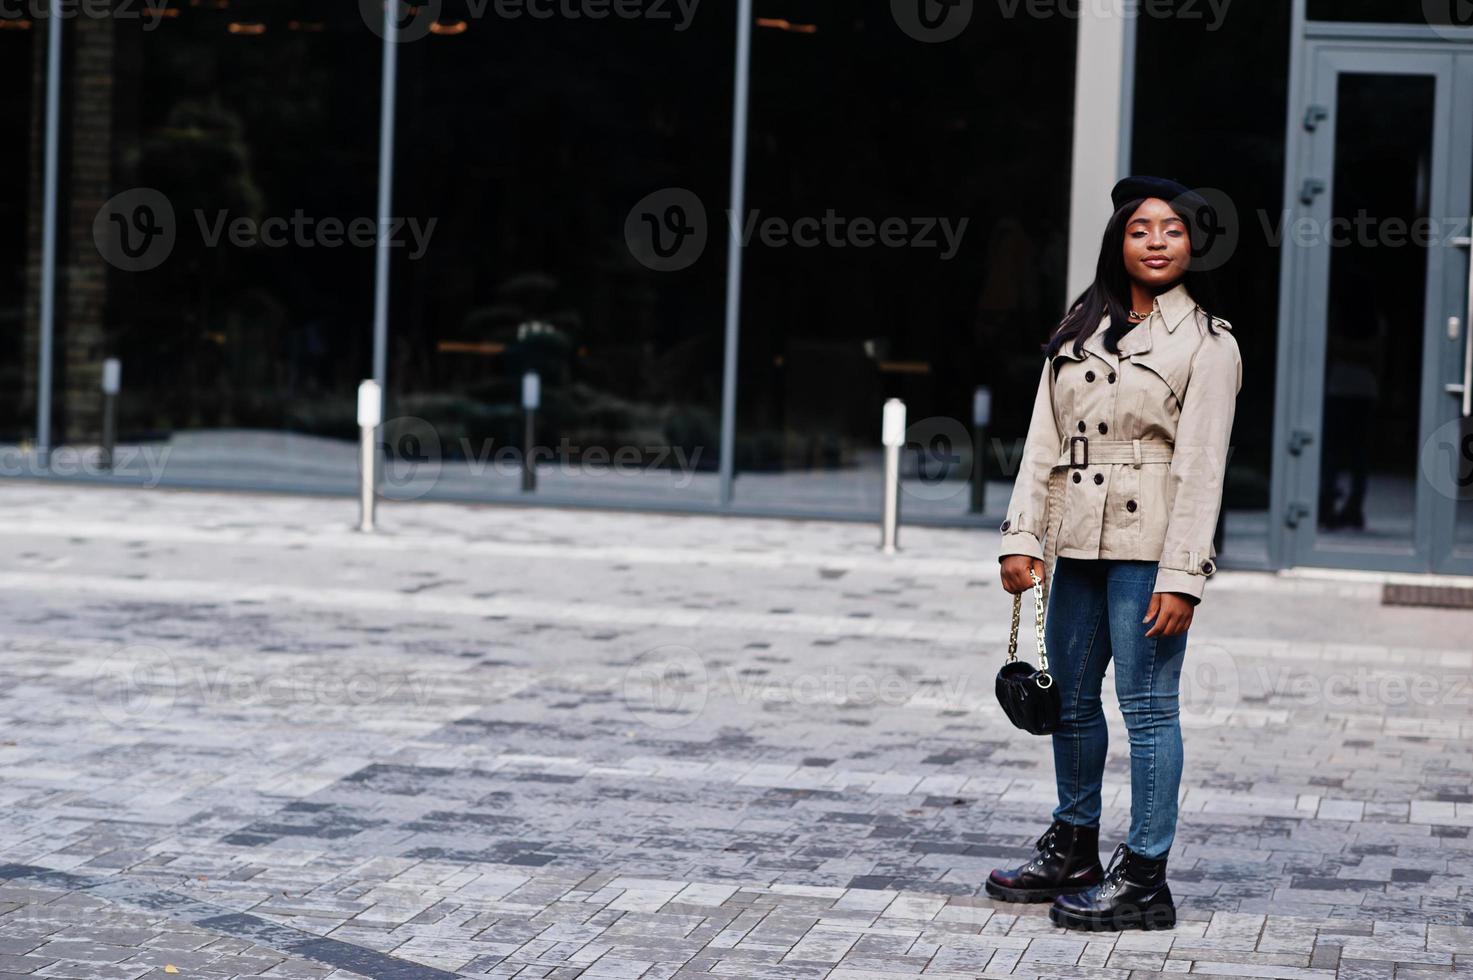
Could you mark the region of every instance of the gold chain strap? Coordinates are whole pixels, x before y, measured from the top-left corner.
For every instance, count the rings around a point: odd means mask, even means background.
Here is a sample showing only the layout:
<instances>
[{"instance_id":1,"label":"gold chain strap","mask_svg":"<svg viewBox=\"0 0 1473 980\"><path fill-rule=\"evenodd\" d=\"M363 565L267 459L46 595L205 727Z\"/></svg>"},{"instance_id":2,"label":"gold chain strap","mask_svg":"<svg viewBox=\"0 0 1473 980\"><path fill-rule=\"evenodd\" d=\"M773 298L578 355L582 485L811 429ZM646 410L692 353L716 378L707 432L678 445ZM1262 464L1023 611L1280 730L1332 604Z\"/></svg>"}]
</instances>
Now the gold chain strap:
<instances>
[{"instance_id":1,"label":"gold chain strap","mask_svg":"<svg viewBox=\"0 0 1473 980\"><path fill-rule=\"evenodd\" d=\"M1045 644L1043 591L1041 582L1035 570L1030 567L1029 572L1034 582L1033 590L1035 601L1035 628L1040 674L1039 686L1044 689L1052 686L1053 680L1048 671L1048 661ZM1014 596L1007 662L1011 663L1017 659L1016 655L1020 618L1022 594L1017 592Z\"/></svg>"}]
</instances>

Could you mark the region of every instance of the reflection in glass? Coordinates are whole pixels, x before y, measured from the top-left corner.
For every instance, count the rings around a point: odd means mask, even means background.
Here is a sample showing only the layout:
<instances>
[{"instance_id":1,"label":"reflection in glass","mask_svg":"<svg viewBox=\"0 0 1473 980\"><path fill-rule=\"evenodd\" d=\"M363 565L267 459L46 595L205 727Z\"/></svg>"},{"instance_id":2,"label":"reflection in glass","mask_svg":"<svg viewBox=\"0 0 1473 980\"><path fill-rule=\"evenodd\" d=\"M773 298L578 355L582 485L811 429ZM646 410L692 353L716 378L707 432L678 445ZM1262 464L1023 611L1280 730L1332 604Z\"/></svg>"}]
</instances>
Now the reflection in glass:
<instances>
[{"instance_id":1,"label":"reflection in glass","mask_svg":"<svg viewBox=\"0 0 1473 980\"><path fill-rule=\"evenodd\" d=\"M33 223L30 202L40 201L40 176L31 166L32 159L40 159L41 128L34 125L42 86L45 31L28 20L0 20L0 131L8 137L0 142L0 171L6 178L0 188L0 304L0 443L16 443L34 431L36 388L36 337L24 329L28 319L34 321L37 297L32 278L39 275L38 253L33 254L32 236L39 242L39 206ZM30 265L31 258L37 258L36 268Z\"/></svg>"},{"instance_id":2,"label":"reflection in glass","mask_svg":"<svg viewBox=\"0 0 1473 980\"><path fill-rule=\"evenodd\" d=\"M1453 538L1451 550L1455 556L1473 560L1473 416L1461 418L1457 430L1457 441L1452 461L1455 499ZM1460 262L1473 262L1473 256L1469 250L1460 249L1453 253L1458 257L1452 261L1456 276ZM1464 322L1463 327L1464 335L1459 341L1465 345L1468 341L1468 332L1473 330L1473 322ZM1464 380L1460 369L1455 376L1459 382ZM1468 288L1473 288L1473 276L1469 276ZM1465 293L1463 307L1467 308L1469 298ZM1469 200L1473 200L1473 188L1470 188Z\"/></svg>"},{"instance_id":3,"label":"reflection in glass","mask_svg":"<svg viewBox=\"0 0 1473 980\"><path fill-rule=\"evenodd\" d=\"M1283 228L1284 131L1288 100L1289 45L1263 46L1263 38L1288 36L1291 4L1236 4L1219 19L1191 16L1144 16L1137 19L1132 172L1174 175L1208 194L1223 207L1226 222L1236 224L1236 244L1231 250L1214 249L1212 257L1226 260L1214 270L1221 309L1214 311L1231 322L1243 361L1244 389L1237 401L1217 539L1218 554L1240 564L1269 563L1269 538L1279 516L1270 514L1274 421L1274 399L1253 394L1274 391L1277 372L1281 251L1275 231ZM1193 64L1196 70L1172 85L1144 84L1165 63ZM1256 68L1244 74L1237 67L1250 57ZM1230 87L1220 83L1229 75L1236 79Z\"/></svg>"},{"instance_id":4,"label":"reflection in glass","mask_svg":"<svg viewBox=\"0 0 1473 980\"><path fill-rule=\"evenodd\" d=\"M903 457L902 516L961 518L1004 507L1038 374L1041 342L1063 309L1076 18L1006 16L996 5L972 4L970 24L946 43L928 43L916 23L902 27L884 8L837 0L815 0L795 16L791 4L759 3L753 50L748 206L738 394L735 501L744 507L878 514L882 489L881 414L887 397L905 400L913 438ZM992 419L985 434L973 430L973 400L980 385L991 388ZM983 437L986 493L972 493L973 449ZM1026 91L1009 96L1026 77Z\"/></svg>"},{"instance_id":5,"label":"reflection in glass","mask_svg":"<svg viewBox=\"0 0 1473 980\"><path fill-rule=\"evenodd\" d=\"M1403 236L1427 215L1435 81L1434 77L1346 73L1339 75L1334 184L1331 236L1318 512L1318 542L1331 547L1346 540L1358 547L1382 545L1405 547L1411 543L1414 527L1427 254L1424 247L1395 247L1388 236L1400 228Z\"/></svg>"},{"instance_id":6,"label":"reflection in glass","mask_svg":"<svg viewBox=\"0 0 1473 980\"><path fill-rule=\"evenodd\" d=\"M349 488L356 478L354 388L371 367L372 236L352 236L348 227L374 216L377 155L377 99L381 46L352 3L303 16L301 4L275 1L173 6L158 23L132 16L70 18L62 168L64 287L58 305L55 405L58 441L85 448L96 444L101 426L100 374L103 358L117 357L123 366L118 421L120 476L155 481Z\"/></svg>"},{"instance_id":7,"label":"reflection in glass","mask_svg":"<svg viewBox=\"0 0 1473 980\"><path fill-rule=\"evenodd\" d=\"M424 256L393 255L389 414L420 419L445 458L437 492L469 498L521 494L522 378L529 371L540 377L540 405L534 423L539 498L715 503L717 494L725 280L724 213L729 193L733 17L724 5L697 5L688 21L675 5L641 5L603 18L499 16L498 5L446 2L433 31L401 48L395 203L405 213L437 222Z\"/></svg>"}]
</instances>

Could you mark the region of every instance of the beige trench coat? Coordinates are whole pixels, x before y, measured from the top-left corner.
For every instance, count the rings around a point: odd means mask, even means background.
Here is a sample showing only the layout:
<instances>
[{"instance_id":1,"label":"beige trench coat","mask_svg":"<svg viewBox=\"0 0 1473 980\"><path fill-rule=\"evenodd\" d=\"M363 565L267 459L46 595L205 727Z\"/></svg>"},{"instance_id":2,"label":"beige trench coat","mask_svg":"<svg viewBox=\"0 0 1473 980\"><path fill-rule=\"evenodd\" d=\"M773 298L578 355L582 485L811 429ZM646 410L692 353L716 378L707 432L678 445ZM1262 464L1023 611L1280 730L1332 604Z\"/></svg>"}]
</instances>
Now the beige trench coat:
<instances>
[{"instance_id":1,"label":"beige trench coat","mask_svg":"<svg viewBox=\"0 0 1473 980\"><path fill-rule=\"evenodd\" d=\"M1020 553L1047 561L1046 576L1051 581L1054 557L1157 560L1154 591L1183 593L1197 603L1215 566L1213 537L1219 514L1236 398L1242 384L1242 361L1230 324L1214 316L1215 337L1207 333L1207 320L1181 282L1154 299L1152 314L1120 339L1118 358L1103 347L1108 315L1084 344L1084 356L1075 356L1071 340L1043 365L1022 458L1001 531L1000 557ZM1046 555L1047 531L1055 531Z\"/></svg>"}]
</instances>

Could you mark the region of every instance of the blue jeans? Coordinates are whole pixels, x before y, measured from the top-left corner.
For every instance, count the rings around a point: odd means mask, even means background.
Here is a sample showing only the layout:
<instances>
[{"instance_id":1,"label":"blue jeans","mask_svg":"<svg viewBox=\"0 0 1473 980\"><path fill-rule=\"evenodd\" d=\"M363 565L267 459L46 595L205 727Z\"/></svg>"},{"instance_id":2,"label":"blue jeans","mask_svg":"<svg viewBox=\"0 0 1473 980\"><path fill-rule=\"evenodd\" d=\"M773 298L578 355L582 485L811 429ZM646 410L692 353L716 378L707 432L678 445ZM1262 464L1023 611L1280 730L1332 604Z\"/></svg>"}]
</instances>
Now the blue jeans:
<instances>
[{"instance_id":1,"label":"blue jeans","mask_svg":"<svg viewBox=\"0 0 1473 980\"><path fill-rule=\"evenodd\" d=\"M1183 752L1179 715L1179 684L1188 631L1171 637L1145 637L1152 624L1143 623L1154 586L1157 562L1144 560L1058 558L1050 587L1045 632L1051 672L1060 689L1062 716L1060 729L1052 736L1059 803L1053 817L1075 825L1098 826L1101 815L1101 788L1109 736L1101 702L1101 687L1108 662L1114 657L1116 691L1129 734L1131 766L1131 820L1127 845L1137 854L1153 859L1165 856L1174 840Z\"/></svg>"}]
</instances>

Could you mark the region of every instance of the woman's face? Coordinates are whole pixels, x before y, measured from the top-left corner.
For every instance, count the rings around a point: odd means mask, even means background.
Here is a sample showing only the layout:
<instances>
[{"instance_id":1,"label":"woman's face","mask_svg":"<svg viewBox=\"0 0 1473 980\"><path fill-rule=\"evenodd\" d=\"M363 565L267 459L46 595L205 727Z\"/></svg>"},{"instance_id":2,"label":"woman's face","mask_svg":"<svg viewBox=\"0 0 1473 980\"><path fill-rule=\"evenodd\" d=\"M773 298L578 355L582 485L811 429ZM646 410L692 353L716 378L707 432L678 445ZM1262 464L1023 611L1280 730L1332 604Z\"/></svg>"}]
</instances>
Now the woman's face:
<instances>
[{"instance_id":1,"label":"woman's face","mask_svg":"<svg viewBox=\"0 0 1473 980\"><path fill-rule=\"evenodd\" d=\"M1124 264L1129 277L1154 292L1159 292L1184 275L1190 261L1190 244L1187 226L1166 201L1148 197L1132 215L1126 227L1123 245Z\"/></svg>"}]
</instances>

